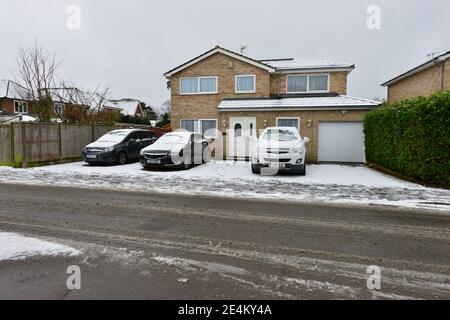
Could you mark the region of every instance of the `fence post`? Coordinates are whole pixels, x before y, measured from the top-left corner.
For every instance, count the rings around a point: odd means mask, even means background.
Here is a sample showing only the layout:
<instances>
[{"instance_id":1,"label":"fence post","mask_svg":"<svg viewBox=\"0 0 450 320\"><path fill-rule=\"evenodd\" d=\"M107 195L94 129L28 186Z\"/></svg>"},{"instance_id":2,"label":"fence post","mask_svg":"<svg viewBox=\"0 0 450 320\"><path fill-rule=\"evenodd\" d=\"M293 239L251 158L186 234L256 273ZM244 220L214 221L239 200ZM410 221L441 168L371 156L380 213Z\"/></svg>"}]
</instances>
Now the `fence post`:
<instances>
[{"instance_id":1,"label":"fence post","mask_svg":"<svg viewBox=\"0 0 450 320\"><path fill-rule=\"evenodd\" d=\"M91 141L92 142L96 141L94 140L95 138L95 125L92 125L91 128L92 132L92 136Z\"/></svg>"},{"instance_id":2,"label":"fence post","mask_svg":"<svg viewBox=\"0 0 450 320\"><path fill-rule=\"evenodd\" d=\"M26 168L27 166L27 157L26 132L26 125L23 123L21 123L21 138L22 146L21 144L22 150L22 168Z\"/></svg>"},{"instance_id":3,"label":"fence post","mask_svg":"<svg viewBox=\"0 0 450 320\"><path fill-rule=\"evenodd\" d=\"M62 140L62 125L60 124L58 124L58 139L59 155L59 159L61 163L63 159Z\"/></svg>"},{"instance_id":4,"label":"fence post","mask_svg":"<svg viewBox=\"0 0 450 320\"><path fill-rule=\"evenodd\" d=\"M14 137L14 125L12 122L10 125L10 153L11 165L14 166L15 164L15 154Z\"/></svg>"}]
</instances>

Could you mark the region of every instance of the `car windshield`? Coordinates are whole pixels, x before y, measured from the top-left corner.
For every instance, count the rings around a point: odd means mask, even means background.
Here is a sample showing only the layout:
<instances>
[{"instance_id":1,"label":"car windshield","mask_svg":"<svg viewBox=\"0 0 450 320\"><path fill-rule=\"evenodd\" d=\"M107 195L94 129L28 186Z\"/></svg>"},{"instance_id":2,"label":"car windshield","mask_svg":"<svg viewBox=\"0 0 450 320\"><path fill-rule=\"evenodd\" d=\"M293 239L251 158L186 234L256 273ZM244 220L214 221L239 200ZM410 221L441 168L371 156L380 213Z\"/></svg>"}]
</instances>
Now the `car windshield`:
<instances>
[{"instance_id":1,"label":"car windshield","mask_svg":"<svg viewBox=\"0 0 450 320\"><path fill-rule=\"evenodd\" d=\"M266 132L262 138L263 140L272 141L293 141L298 140L298 136L297 135L294 131L290 130L276 129L271 129L266 131Z\"/></svg>"},{"instance_id":2,"label":"car windshield","mask_svg":"<svg viewBox=\"0 0 450 320\"><path fill-rule=\"evenodd\" d=\"M124 140L125 138L129 133L130 132L122 131L113 131L103 136L99 139L96 141L101 142L113 142L118 143Z\"/></svg>"},{"instance_id":3,"label":"car windshield","mask_svg":"<svg viewBox=\"0 0 450 320\"><path fill-rule=\"evenodd\" d=\"M189 136L187 135L167 134L166 134L158 140L158 143L169 144L184 144L188 142L189 138Z\"/></svg>"}]
</instances>

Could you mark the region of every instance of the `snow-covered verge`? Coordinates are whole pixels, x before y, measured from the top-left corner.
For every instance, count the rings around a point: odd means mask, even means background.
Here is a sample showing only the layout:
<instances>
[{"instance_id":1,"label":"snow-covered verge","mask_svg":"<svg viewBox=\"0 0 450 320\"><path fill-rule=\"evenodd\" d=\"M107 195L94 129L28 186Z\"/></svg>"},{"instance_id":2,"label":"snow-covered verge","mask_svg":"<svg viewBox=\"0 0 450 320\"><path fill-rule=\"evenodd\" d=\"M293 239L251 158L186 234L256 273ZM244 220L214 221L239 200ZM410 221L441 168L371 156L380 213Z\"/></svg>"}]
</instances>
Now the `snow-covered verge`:
<instances>
[{"instance_id":1,"label":"snow-covered verge","mask_svg":"<svg viewBox=\"0 0 450 320\"><path fill-rule=\"evenodd\" d=\"M82 162L31 169L14 169L0 166L0 182L73 186L121 190L149 191L194 194L203 194L234 197L280 199L297 201L389 205L407 207L436 209L450 212L450 190L428 188L400 180L363 166L325 165L312 165L307 167L307 175L303 177L294 175L260 176L251 174L250 164L243 162L231 162L215 161L206 165L199 166L187 171L146 171L137 163L121 166L108 166L90 167Z\"/></svg>"},{"instance_id":2,"label":"snow-covered verge","mask_svg":"<svg viewBox=\"0 0 450 320\"><path fill-rule=\"evenodd\" d=\"M30 257L37 256L75 256L81 254L77 250L67 246L38 239L27 237L14 233L0 232L0 261L9 260L23 260Z\"/></svg>"}]
</instances>

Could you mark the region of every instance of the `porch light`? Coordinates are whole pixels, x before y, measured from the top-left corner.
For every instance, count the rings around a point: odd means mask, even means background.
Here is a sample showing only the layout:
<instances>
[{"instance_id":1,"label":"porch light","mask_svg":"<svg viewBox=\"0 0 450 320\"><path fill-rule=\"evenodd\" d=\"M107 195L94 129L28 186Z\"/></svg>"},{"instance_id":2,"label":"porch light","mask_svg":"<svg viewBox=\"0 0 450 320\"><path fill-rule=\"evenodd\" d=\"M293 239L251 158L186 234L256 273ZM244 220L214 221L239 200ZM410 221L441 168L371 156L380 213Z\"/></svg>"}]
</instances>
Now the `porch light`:
<instances>
[{"instance_id":1,"label":"porch light","mask_svg":"<svg viewBox=\"0 0 450 320\"><path fill-rule=\"evenodd\" d=\"M225 128L227 128L227 124L226 120L223 120L223 128L227 129Z\"/></svg>"},{"instance_id":2,"label":"porch light","mask_svg":"<svg viewBox=\"0 0 450 320\"><path fill-rule=\"evenodd\" d=\"M313 123L312 119L308 119L308 128L311 128L312 127L312 123Z\"/></svg>"},{"instance_id":3,"label":"porch light","mask_svg":"<svg viewBox=\"0 0 450 320\"><path fill-rule=\"evenodd\" d=\"M268 120L264 120L264 127L267 128L268 126Z\"/></svg>"}]
</instances>

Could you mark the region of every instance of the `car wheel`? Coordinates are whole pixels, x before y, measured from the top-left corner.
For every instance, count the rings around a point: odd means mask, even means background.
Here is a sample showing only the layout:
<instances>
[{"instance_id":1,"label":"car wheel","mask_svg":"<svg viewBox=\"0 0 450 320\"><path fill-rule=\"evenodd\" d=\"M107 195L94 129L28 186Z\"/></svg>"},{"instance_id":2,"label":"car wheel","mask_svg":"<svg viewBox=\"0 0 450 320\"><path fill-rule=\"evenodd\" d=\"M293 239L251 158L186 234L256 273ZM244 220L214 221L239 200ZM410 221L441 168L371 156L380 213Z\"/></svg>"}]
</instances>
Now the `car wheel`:
<instances>
[{"instance_id":1,"label":"car wheel","mask_svg":"<svg viewBox=\"0 0 450 320\"><path fill-rule=\"evenodd\" d=\"M261 169L255 165L252 164L252 173L255 174L261 174Z\"/></svg>"},{"instance_id":2,"label":"car wheel","mask_svg":"<svg viewBox=\"0 0 450 320\"><path fill-rule=\"evenodd\" d=\"M116 164L117 163L119 165L125 165L127 162L127 156L125 152L120 152L117 156Z\"/></svg>"}]
</instances>

